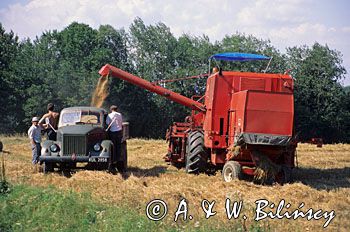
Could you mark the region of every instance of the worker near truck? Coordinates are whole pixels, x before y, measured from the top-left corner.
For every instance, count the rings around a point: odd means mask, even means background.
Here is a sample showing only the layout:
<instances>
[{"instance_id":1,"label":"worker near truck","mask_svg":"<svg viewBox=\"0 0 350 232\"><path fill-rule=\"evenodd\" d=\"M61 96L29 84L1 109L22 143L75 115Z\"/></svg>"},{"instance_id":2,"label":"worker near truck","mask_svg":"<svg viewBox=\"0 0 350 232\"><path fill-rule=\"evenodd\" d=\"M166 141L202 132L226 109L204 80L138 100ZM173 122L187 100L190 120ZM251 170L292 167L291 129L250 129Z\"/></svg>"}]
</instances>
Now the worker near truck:
<instances>
[{"instance_id":1,"label":"worker near truck","mask_svg":"<svg viewBox=\"0 0 350 232\"><path fill-rule=\"evenodd\" d=\"M42 117L39 122L40 125L41 123L46 130L47 136L48 141L49 140L54 140L55 142L57 135L57 133L56 133L59 115L59 113L55 112L54 109L54 105L53 103L49 103L47 106L47 111L49 112L42 116Z\"/></svg>"},{"instance_id":2,"label":"worker near truck","mask_svg":"<svg viewBox=\"0 0 350 232\"><path fill-rule=\"evenodd\" d=\"M110 160L108 169L112 172L115 170L117 161L121 156L121 143L123 135L122 132L122 114L118 112L117 113L118 107L114 105L113 104L110 108L110 112L106 118L106 122L108 126L107 128L110 140L112 141L114 147L111 159Z\"/></svg>"},{"instance_id":3,"label":"worker near truck","mask_svg":"<svg viewBox=\"0 0 350 232\"><path fill-rule=\"evenodd\" d=\"M29 136L32 152L32 164L35 165L38 163L40 154L41 152L41 132L43 128L39 123L39 118L37 117L33 117L32 120L32 126L29 128L28 133L28 138Z\"/></svg>"}]
</instances>

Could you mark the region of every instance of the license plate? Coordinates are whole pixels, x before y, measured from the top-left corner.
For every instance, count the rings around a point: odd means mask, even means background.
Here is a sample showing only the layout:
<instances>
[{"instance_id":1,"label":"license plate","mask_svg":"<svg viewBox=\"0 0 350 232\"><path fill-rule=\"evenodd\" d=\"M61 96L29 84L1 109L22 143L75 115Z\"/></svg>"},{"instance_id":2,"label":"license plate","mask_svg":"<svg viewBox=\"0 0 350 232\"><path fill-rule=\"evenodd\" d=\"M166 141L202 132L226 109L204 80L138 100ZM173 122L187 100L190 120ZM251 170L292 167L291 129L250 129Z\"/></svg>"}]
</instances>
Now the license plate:
<instances>
[{"instance_id":1,"label":"license plate","mask_svg":"<svg viewBox=\"0 0 350 232\"><path fill-rule=\"evenodd\" d=\"M107 162L108 161L107 158L103 157L90 157L89 160L89 162Z\"/></svg>"}]
</instances>

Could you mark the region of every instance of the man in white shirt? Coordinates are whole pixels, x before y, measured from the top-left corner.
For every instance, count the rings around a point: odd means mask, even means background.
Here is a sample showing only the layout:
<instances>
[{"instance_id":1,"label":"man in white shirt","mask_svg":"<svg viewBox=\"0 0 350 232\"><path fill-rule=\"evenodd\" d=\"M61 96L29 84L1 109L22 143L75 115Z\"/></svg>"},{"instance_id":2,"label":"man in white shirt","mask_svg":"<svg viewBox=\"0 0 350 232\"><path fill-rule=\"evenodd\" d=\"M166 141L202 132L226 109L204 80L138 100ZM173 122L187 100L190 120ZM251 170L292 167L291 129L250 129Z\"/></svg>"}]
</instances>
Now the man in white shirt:
<instances>
[{"instance_id":1,"label":"man in white shirt","mask_svg":"<svg viewBox=\"0 0 350 232\"><path fill-rule=\"evenodd\" d=\"M112 142L114 146L113 152L109 165L109 171L114 172L115 168L116 168L116 164L118 160L121 156L121 142L123 134L122 133L122 117L121 113L117 112L117 106L113 105L110 108L111 113L109 113L106 119L106 122L108 126L108 131L109 137ZM118 171L122 171L124 170L120 170Z\"/></svg>"},{"instance_id":2,"label":"man in white shirt","mask_svg":"<svg viewBox=\"0 0 350 232\"><path fill-rule=\"evenodd\" d=\"M33 117L32 120L32 126L29 128L28 133L28 138L29 136L32 152L32 164L35 165L38 163L40 154L41 154L41 144L40 146L41 140L41 132L42 128L40 124L39 126L39 118L37 117Z\"/></svg>"}]
</instances>

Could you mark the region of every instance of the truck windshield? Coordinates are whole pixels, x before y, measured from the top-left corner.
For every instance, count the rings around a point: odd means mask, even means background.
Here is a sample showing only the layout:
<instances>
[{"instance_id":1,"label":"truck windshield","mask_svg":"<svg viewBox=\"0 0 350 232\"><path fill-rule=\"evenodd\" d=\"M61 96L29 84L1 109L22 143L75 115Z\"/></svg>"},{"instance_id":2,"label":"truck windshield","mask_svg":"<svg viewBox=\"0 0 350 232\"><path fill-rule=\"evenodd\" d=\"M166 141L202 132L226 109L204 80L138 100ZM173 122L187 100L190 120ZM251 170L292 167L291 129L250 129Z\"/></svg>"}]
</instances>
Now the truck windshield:
<instances>
[{"instance_id":1,"label":"truck windshield","mask_svg":"<svg viewBox=\"0 0 350 232\"><path fill-rule=\"evenodd\" d=\"M89 124L101 125L102 123L102 119L101 121L102 116L100 112L94 111L67 111L69 112L64 112L62 113L60 118L58 127L61 127L70 125Z\"/></svg>"}]
</instances>

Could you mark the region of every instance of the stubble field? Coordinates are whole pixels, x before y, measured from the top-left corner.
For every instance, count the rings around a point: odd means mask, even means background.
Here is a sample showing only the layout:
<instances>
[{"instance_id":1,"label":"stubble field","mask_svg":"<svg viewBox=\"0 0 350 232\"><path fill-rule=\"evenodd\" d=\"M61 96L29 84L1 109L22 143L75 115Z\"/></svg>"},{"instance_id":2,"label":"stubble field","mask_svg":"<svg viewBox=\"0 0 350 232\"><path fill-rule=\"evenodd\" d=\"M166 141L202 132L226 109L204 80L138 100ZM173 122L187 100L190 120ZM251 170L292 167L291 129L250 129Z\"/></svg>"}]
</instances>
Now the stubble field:
<instances>
[{"instance_id":1,"label":"stubble field","mask_svg":"<svg viewBox=\"0 0 350 232\"><path fill-rule=\"evenodd\" d=\"M167 165L162 159L168 146L164 140L154 140L132 139L128 141L128 159L129 171L123 175L119 174L114 175L101 171L95 171L79 170L67 176L58 171L47 175L33 170L31 163L31 154L28 139L23 136L16 136L8 137L0 136L0 140L4 143L6 172L7 179L13 184L21 184L44 187L53 186L64 191L85 192L91 193L92 197L103 203L135 209L141 216L146 217L146 205L154 199L160 199L167 203L168 212L164 219L156 223L164 223L184 230L196 228L208 224L220 228L236 225L240 228L251 230L251 228L273 231L321 231L327 220L323 217L318 220L304 218L292 219L265 219L255 222L257 206L255 202L260 199L265 199L276 205L271 209L264 208L266 212L276 212L276 208L282 199L291 205L289 209L282 209L291 213L297 209L304 212L311 208L315 211L322 210L322 214L333 210L336 216L329 224L326 231L350 231L350 144L325 145L321 148L308 144L299 144L297 151L298 168L293 173L294 180L293 184L266 186L258 185L244 180L227 183L222 182L220 171L215 175L209 176L204 174L198 175L187 175L183 169L179 170L172 166ZM228 220L225 208L225 202L228 198L232 201L243 201L242 211L237 219ZM174 222L175 214L182 199L186 199L188 210L188 218L190 214L194 219L185 221L181 220ZM213 210L217 214L206 220L201 204L204 199L215 203ZM303 208L299 205L304 202ZM242 219L245 214L247 219Z\"/></svg>"}]
</instances>

